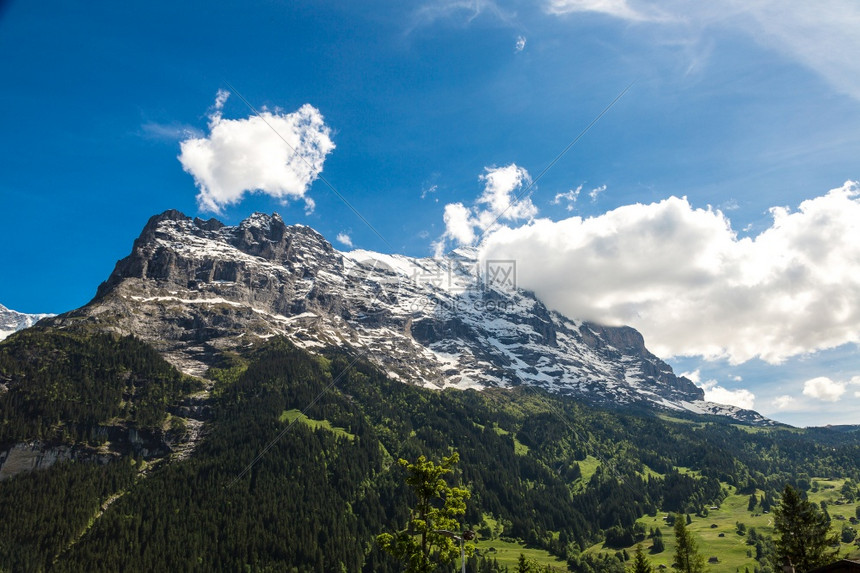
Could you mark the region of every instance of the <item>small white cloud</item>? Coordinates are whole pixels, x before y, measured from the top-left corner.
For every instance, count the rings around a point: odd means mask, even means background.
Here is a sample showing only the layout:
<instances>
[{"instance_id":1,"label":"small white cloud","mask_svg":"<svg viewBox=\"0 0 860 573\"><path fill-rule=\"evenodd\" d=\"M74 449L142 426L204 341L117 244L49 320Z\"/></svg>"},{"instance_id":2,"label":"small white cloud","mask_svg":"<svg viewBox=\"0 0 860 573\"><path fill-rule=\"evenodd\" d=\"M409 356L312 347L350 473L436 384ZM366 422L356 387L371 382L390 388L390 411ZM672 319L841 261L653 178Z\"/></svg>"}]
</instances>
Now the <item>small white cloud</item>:
<instances>
[{"instance_id":1,"label":"small white cloud","mask_svg":"<svg viewBox=\"0 0 860 573\"><path fill-rule=\"evenodd\" d=\"M584 185L580 185L576 188L563 193L557 193L553 199L552 204L557 205L564 201L568 202L566 206L567 211L573 211L575 204Z\"/></svg>"},{"instance_id":2,"label":"small white cloud","mask_svg":"<svg viewBox=\"0 0 860 573\"><path fill-rule=\"evenodd\" d=\"M755 396L751 391L744 389L730 390L717 385L705 390L705 400L718 403L733 405L745 409L754 409L755 401Z\"/></svg>"},{"instance_id":3,"label":"small white cloud","mask_svg":"<svg viewBox=\"0 0 860 573\"><path fill-rule=\"evenodd\" d=\"M804 395L824 401L835 402L846 392L846 384L843 382L838 382L826 377L821 376L808 380L804 383L803 392Z\"/></svg>"},{"instance_id":4,"label":"small white cloud","mask_svg":"<svg viewBox=\"0 0 860 573\"><path fill-rule=\"evenodd\" d=\"M520 35L517 39L515 45L515 52L519 53L523 51L525 47L526 43L526 39L525 36Z\"/></svg>"},{"instance_id":5,"label":"small white cloud","mask_svg":"<svg viewBox=\"0 0 860 573\"><path fill-rule=\"evenodd\" d=\"M590 190L589 195L591 202L596 202L597 199L600 193L604 192L608 188L605 184Z\"/></svg>"},{"instance_id":6,"label":"small white cloud","mask_svg":"<svg viewBox=\"0 0 860 573\"><path fill-rule=\"evenodd\" d=\"M700 371L701 370L697 369L693 371L684 372L678 375L679 377L683 377L688 379L698 386L701 380L700 375Z\"/></svg>"},{"instance_id":7,"label":"small white cloud","mask_svg":"<svg viewBox=\"0 0 860 573\"><path fill-rule=\"evenodd\" d=\"M303 198L304 202L304 211L306 216L310 215L314 212L316 205L315 201L311 198L306 196Z\"/></svg>"},{"instance_id":8,"label":"small white cloud","mask_svg":"<svg viewBox=\"0 0 860 573\"><path fill-rule=\"evenodd\" d=\"M426 198L429 194L433 194L434 193L438 190L438 186L434 184L427 188L423 189L420 197L422 200Z\"/></svg>"},{"instance_id":9,"label":"small white cloud","mask_svg":"<svg viewBox=\"0 0 860 573\"><path fill-rule=\"evenodd\" d=\"M343 245L349 248L353 248L353 243L351 238L349 234L345 232L337 233L336 240Z\"/></svg>"},{"instance_id":10,"label":"small white cloud","mask_svg":"<svg viewBox=\"0 0 860 573\"><path fill-rule=\"evenodd\" d=\"M721 386L714 380L709 380L699 385L704 391L704 400L712 402L736 406L745 409L754 409L755 403L755 395L747 389L739 389L731 390Z\"/></svg>"},{"instance_id":11,"label":"small white cloud","mask_svg":"<svg viewBox=\"0 0 860 573\"><path fill-rule=\"evenodd\" d=\"M772 402L773 406L778 410L783 410L788 409L794 404L795 400L792 396L788 395L782 395L775 398Z\"/></svg>"},{"instance_id":12,"label":"small white cloud","mask_svg":"<svg viewBox=\"0 0 860 573\"><path fill-rule=\"evenodd\" d=\"M741 389L731 390L724 387L720 386L716 380L709 380L702 382L700 370L696 370L682 373L678 376L687 378L697 386L704 390L704 400L712 402L736 406L745 409L754 409L755 395L750 391L746 389Z\"/></svg>"},{"instance_id":13,"label":"small white cloud","mask_svg":"<svg viewBox=\"0 0 860 573\"><path fill-rule=\"evenodd\" d=\"M238 203L246 192L260 192L281 200L305 198L306 211L313 211L313 202L304 196L311 183L319 177L326 157L335 147L330 138L330 131L319 111L308 103L293 113L272 112L265 110L261 113L244 119L223 119L222 114L224 104L230 93L220 89L209 117L209 135L205 137L192 137L181 142L179 159L185 171L193 176L199 191L197 198L200 209L217 213L225 206Z\"/></svg>"},{"instance_id":14,"label":"small white cloud","mask_svg":"<svg viewBox=\"0 0 860 573\"><path fill-rule=\"evenodd\" d=\"M729 377L734 381L739 382L743 380L742 376L738 375L733 375Z\"/></svg>"},{"instance_id":15,"label":"small white cloud","mask_svg":"<svg viewBox=\"0 0 860 573\"><path fill-rule=\"evenodd\" d=\"M443 217L446 229L444 236L454 240L461 244L471 244L475 238L474 228L477 223L472 216L471 210L460 203L454 203L445 205Z\"/></svg>"}]
</instances>

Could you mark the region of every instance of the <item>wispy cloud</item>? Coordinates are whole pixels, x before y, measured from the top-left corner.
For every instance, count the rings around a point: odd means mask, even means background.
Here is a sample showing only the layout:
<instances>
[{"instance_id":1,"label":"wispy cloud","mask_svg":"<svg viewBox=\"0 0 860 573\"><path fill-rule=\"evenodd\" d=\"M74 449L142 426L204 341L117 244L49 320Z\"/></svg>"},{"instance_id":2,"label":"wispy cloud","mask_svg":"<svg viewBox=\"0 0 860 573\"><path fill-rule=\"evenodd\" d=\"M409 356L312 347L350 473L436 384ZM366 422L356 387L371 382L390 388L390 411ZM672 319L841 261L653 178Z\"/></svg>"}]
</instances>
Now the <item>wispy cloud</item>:
<instances>
[{"instance_id":1,"label":"wispy cloud","mask_svg":"<svg viewBox=\"0 0 860 573\"><path fill-rule=\"evenodd\" d=\"M592 203L597 201L598 196L608 188L605 184L592 189L589 193L589 196Z\"/></svg>"},{"instance_id":2,"label":"wispy cloud","mask_svg":"<svg viewBox=\"0 0 860 573\"><path fill-rule=\"evenodd\" d=\"M467 24L483 15L487 15L498 20L509 23L514 19L514 12L504 8L494 0L431 0L423 4L414 12L411 26L407 29L407 33L417 28L430 25L441 20L452 21Z\"/></svg>"},{"instance_id":3,"label":"wispy cloud","mask_svg":"<svg viewBox=\"0 0 860 573\"><path fill-rule=\"evenodd\" d=\"M684 49L694 45L704 47L708 53L713 46L706 37L719 30L744 34L766 47L782 54L819 74L838 90L860 100L860 58L855 57L860 51L860 3L853 0L822 0L818 2L759 0L715 0L711 2L691 2L684 0L548 0L545 5L546 12L561 16L573 13L590 12L603 14L613 18L658 27L661 35L672 32L685 36ZM702 53L694 51L691 58L691 71L699 66Z\"/></svg>"},{"instance_id":4,"label":"wispy cloud","mask_svg":"<svg viewBox=\"0 0 860 573\"><path fill-rule=\"evenodd\" d=\"M557 193L553 199L552 204L557 205L561 204L563 200L565 202L567 211L573 211L579 195L582 190L583 186L581 183L576 189L572 189L562 193Z\"/></svg>"},{"instance_id":5,"label":"wispy cloud","mask_svg":"<svg viewBox=\"0 0 860 573\"><path fill-rule=\"evenodd\" d=\"M645 11L632 7L627 0L549 0L546 5L547 11L553 14L561 15L579 12L592 12L605 14L620 19L636 21L644 21L654 19L656 16L649 16Z\"/></svg>"},{"instance_id":6,"label":"wispy cloud","mask_svg":"<svg viewBox=\"0 0 860 573\"><path fill-rule=\"evenodd\" d=\"M203 136L202 132L190 125L173 122L165 124L153 122L147 122L141 125L141 135L148 139L176 142L185 139Z\"/></svg>"},{"instance_id":7,"label":"wispy cloud","mask_svg":"<svg viewBox=\"0 0 860 573\"><path fill-rule=\"evenodd\" d=\"M193 176L199 191L197 198L200 209L217 213L225 206L239 202L246 192L260 192L283 201L290 199L305 199L306 212L313 212L314 201L305 195L311 184L320 175L326 157L335 147L330 138L330 131L319 111L308 103L293 113L263 110L259 116L254 115L244 119L223 119L222 114L229 92L220 89L209 117L209 135L191 137L181 142L179 159L185 171Z\"/></svg>"}]
</instances>

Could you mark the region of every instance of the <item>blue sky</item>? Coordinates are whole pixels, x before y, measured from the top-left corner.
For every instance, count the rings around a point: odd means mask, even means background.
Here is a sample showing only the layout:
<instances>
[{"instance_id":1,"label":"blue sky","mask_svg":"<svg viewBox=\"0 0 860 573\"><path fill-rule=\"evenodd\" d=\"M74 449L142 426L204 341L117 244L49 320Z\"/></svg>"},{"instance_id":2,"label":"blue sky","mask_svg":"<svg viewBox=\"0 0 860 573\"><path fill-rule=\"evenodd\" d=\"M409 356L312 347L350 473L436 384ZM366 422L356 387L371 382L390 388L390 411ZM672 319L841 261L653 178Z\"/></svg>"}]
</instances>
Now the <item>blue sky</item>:
<instances>
[{"instance_id":1,"label":"blue sky","mask_svg":"<svg viewBox=\"0 0 860 573\"><path fill-rule=\"evenodd\" d=\"M63 312L87 303L151 215L169 208L234 224L254 211L278 212L288 221L312 225L340 248L339 236L359 248L421 256L458 245L534 179L626 86L633 85L602 119L529 190L526 208L508 212L485 236L485 253L519 259L523 283L567 313L632 324L645 333L647 344L716 395L793 424L860 423L860 319L857 188L845 183L860 178L860 8L850 0L815 3L752 1L546 0L542 2L303 2L58 4L50 9L15 0L0 8L0 127L0 269L0 303L23 312ZM229 158L244 150L223 144L231 133L253 134L252 113L242 98L288 132L317 138L293 177L275 170L261 183L246 173L206 172L206 157ZM379 232L379 238L319 177L331 183ZM244 185L260 185L270 192L237 194ZM549 250L540 269L526 261ZM250 149L260 152L266 141L251 136Z\"/></svg>"}]
</instances>

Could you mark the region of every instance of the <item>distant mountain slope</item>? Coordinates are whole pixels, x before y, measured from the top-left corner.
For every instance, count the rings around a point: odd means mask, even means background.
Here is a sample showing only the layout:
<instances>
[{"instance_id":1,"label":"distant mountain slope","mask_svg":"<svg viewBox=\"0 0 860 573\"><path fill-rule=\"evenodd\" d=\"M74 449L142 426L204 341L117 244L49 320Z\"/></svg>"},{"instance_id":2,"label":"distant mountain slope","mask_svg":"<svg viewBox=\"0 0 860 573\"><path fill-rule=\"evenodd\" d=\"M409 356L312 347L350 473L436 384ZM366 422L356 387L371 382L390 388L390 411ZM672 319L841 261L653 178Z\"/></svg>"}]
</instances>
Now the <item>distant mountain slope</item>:
<instances>
[{"instance_id":1,"label":"distant mountain slope","mask_svg":"<svg viewBox=\"0 0 860 573\"><path fill-rule=\"evenodd\" d=\"M511 279L515 263L503 260L480 269L474 251L462 249L445 259L421 259L363 251L339 252L317 232L303 225L286 226L279 216L256 213L234 228L213 220L192 219L174 210L151 218L127 258L120 261L91 304L53 320L56 325L70 325L81 321L124 334L133 334L151 343L185 373L200 375L216 361L221 351L239 348L253 339L284 335L307 350L333 346L355 348L397 380L429 387L481 388L527 385L605 405L642 406L728 416L756 425L773 423L755 412L703 401L703 391L648 351L640 334L630 327L607 327L571 319L549 309L531 293L516 289Z\"/></svg>"},{"instance_id":2,"label":"distant mountain slope","mask_svg":"<svg viewBox=\"0 0 860 573\"><path fill-rule=\"evenodd\" d=\"M17 331L32 326L42 319L48 317L55 316L51 314L26 314L11 310L0 304L0 341Z\"/></svg>"}]
</instances>

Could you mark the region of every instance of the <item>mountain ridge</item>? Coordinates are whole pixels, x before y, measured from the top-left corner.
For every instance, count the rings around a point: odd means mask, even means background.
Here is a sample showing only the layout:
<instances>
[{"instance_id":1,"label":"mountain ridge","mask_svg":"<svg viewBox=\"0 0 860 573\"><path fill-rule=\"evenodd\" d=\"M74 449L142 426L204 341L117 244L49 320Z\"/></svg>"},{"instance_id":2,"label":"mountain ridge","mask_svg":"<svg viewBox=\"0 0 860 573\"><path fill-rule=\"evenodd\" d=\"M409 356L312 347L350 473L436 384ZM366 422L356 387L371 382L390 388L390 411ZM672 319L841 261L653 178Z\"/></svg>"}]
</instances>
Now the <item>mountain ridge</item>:
<instances>
[{"instance_id":1,"label":"mountain ridge","mask_svg":"<svg viewBox=\"0 0 860 573\"><path fill-rule=\"evenodd\" d=\"M202 376L222 352L241 347L248 339L284 335L301 347L314 351L328 346L348 347L366 356L394 379L430 387L481 388L525 385L576 396L594 404L646 407L726 416L756 425L774 423L755 412L704 401L703 391L647 350L643 336L631 327L610 327L571 319L546 307L534 294L518 289L510 277L515 271L515 261L480 262L474 249L459 249L446 259L416 258L358 250L339 252L320 233L305 225L286 225L280 215L255 213L235 226L187 216L173 209L151 217L134 243L130 255L120 261L89 304L51 320L60 326L85 321L107 330L138 336L154 346L184 373Z\"/></svg>"}]
</instances>

